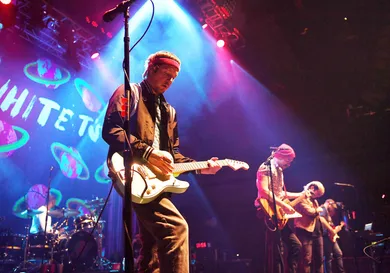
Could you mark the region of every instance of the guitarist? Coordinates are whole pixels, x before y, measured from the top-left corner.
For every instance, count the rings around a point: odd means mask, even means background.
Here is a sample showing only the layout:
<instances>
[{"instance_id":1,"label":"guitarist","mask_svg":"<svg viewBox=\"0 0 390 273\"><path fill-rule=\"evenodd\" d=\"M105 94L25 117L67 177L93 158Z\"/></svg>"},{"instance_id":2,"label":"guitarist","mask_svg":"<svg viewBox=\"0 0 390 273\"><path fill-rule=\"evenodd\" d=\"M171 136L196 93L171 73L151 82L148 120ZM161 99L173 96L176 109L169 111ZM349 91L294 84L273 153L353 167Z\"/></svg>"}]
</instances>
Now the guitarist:
<instances>
[{"instance_id":1,"label":"guitarist","mask_svg":"<svg viewBox=\"0 0 390 273\"><path fill-rule=\"evenodd\" d=\"M321 218L319 214L322 210L318 203L317 198L320 198L325 193L325 189L322 183L318 181L312 181L303 188L307 189L310 193L310 196L308 196L295 206L297 211L303 216L294 220L297 235L302 243L303 271L305 273L311 273L311 267L313 267L313 272L318 273L323 273L323 231ZM314 261L314 268L312 265Z\"/></svg>"},{"instance_id":2,"label":"guitarist","mask_svg":"<svg viewBox=\"0 0 390 273\"><path fill-rule=\"evenodd\" d=\"M343 255L337 240L333 240L330 238L328 229L324 229L324 247L325 267L326 273L332 273L332 261L335 260L336 264L337 271L340 273L345 273L343 262ZM323 205L321 206L323 210L320 214L324 219L331 227L335 227L333 220L334 215L335 216L337 208L337 205L335 201L331 199L327 199ZM336 228L341 230L342 224L336 227Z\"/></svg>"},{"instance_id":3,"label":"guitarist","mask_svg":"<svg viewBox=\"0 0 390 273\"><path fill-rule=\"evenodd\" d=\"M283 172L286 168L288 168L295 157L295 152L292 147L286 144L281 144L271 155L269 164L265 163L261 164L257 172L257 178L256 183L258 190L258 197L255 201L255 206L260 207L259 198L266 198L272 205L273 201L272 190L275 195L276 204L282 208L287 213L294 213L295 211L292 207L283 201L286 199L293 199L299 197L303 193L294 193L285 191ZM281 235L283 242L287 245L288 251L288 272L293 273L297 272L298 264L302 245L297 237L289 226L290 225L285 225L281 230ZM283 246L274 238L276 234L274 233L267 232L274 241L266 244L271 248L266 252L273 255L273 259L267 259L274 262L268 265L270 267L267 272L271 272L272 268L274 273L282 273ZM271 174L272 177L273 189L271 185ZM269 250L273 247L273 251Z\"/></svg>"},{"instance_id":4,"label":"guitarist","mask_svg":"<svg viewBox=\"0 0 390 273\"><path fill-rule=\"evenodd\" d=\"M178 122L175 109L168 103L163 95L171 85L179 72L181 63L178 57L169 52L159 51L149 56L145 63L144 80L138 84L131 84L130 118L131 136L130 142L135 162L142 163L147 163L159 169L165 174L172 173L174 163L191 162L195 160L183 156L179 150ZM160 273L189 273L189 256L188 225L186 221L170 199L170 194L164 193L150 203L141 205L133 203L133 207L139 224L140 238L142 246L140 250L137 269L137 273L156 272L152 269L156 266L152 261L157 249ZM126 137L124 119L127 101L124 97L124 84L116 89L109 102L102 130L102 137L109 145L108 161L115 152L123 154L124 144ZM222 167L216 162L217 158L213 157L208 162L209 168L196 172L203 174L215 174ZM161 150L169 152L175 158L173 162L163 154Z\"/></svg>"}]
</instances>

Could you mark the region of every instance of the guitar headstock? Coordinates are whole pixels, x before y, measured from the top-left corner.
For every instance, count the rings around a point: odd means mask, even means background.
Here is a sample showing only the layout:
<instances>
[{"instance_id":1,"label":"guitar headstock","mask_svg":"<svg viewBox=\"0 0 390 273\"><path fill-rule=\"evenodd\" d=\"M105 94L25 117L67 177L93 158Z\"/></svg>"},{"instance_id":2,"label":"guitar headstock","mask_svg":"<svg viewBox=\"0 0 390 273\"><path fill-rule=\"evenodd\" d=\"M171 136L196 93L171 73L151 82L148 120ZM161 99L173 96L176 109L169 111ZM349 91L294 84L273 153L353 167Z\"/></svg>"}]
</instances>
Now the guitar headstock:
<instances>
[{"instance_id":1,"label":"guitar headstock","mask_svg":"<svg viewBox=\"0 0 390 273\"><path fill-rule=\"evenodd\" d=\"M239 169L249 170L247 169L249 169L249 165L245 162L234 160L229 159L225 159L225 160L227 163L227 165L235 171Z\"/></svg>"}]
</instances>

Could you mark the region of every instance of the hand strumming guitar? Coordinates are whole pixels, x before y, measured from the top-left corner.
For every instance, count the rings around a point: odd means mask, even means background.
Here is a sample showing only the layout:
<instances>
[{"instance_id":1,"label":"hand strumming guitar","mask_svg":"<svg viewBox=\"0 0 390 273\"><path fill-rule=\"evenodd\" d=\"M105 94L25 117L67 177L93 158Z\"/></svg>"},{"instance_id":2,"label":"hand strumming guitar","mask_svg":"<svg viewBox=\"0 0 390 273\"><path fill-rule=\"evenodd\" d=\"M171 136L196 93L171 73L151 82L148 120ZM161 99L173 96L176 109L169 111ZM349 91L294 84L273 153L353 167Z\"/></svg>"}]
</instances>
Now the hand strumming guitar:
<instances>
[{"instance_id":1,"label":"hand strumming guitar","mask_svg":"<svg viewBox=\"0 0 390 273\"><path fill-rule=\"evenodd\" d=\"M151 153L149 157L148 162L161 170L164 174L168 174L172 173L173 169L173 163L171 159L165 156L163 152L159 150L155 149L151 152Z\"/></svg>"},{"instance_id":2,"label":"hand strumming guitar","mask_svg":"<svg viewBox=\"0 0 390 273\"><path fill-rule=\"evenodd\" d=\"M288 214L292 214L296 212L294 208L288 204L283 202L280 204L284 204L282 205L283 207L283 211Z\"/></svg>"}]
</instances>

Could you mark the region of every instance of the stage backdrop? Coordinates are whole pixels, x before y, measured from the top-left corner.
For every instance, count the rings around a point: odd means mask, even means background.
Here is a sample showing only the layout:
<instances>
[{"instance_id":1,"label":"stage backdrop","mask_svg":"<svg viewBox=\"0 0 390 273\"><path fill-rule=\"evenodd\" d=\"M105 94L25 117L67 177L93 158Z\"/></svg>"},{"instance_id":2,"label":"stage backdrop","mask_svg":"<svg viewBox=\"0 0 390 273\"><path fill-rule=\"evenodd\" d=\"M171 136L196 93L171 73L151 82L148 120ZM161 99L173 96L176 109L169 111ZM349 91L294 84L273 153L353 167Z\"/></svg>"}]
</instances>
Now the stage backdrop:
<instances>
[{"instance_id":1,"label":"stage backdrop","mask_svg":"<svg viewBox=\"0 0 390 273\"><path fill-rule=\"evenodd\" d=\"M1 185L0 216L4 217L1 224L1 228L9 228L16 233L22 233L29 220L16 215L28 207L33 208L40 205L42 189L51 182L51 187L59 191L62 197L59 206L65 208L71 199L75 205L89 200L106 197L110 184L107 175L107 168L104 163L107 150L107 146L101 138L102 119L108 97L102 97L99 91L105 87L93 81L74 71L69 66L12 35L7 35L7 46L4 42L0 48L0 181Z\"/></svg>"}]
</instances>

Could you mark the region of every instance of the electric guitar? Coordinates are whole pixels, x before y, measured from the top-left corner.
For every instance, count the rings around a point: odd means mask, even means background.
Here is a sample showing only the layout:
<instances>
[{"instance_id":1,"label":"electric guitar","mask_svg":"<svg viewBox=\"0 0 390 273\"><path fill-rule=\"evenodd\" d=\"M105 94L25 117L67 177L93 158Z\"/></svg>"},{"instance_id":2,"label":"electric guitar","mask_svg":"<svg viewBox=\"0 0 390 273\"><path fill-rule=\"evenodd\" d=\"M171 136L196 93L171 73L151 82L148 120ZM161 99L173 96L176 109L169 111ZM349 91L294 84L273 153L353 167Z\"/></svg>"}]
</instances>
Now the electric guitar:
<instances>
[{"instance_id":1,"label":"electric guitar","mask_svg":"<svg viewBox=\"0 0 390 273\"><path fill-rule=\"evenodd\" d=\"M178 174L185 172L204 169L208 168L207 161L196 161L198 162L177 163L173 164L174 168L172 173L168 174L162 173L160 169L148 163L142 164L135 163L131 165L132 183L131 187L132 195L132 202L139 204L146 204L154 200L163 192L179 193L183 193L189 188L189 183L175 178ZM123 157L118 153L114 153L112 157L109 166L110 170L114 173L113 183L116 183L116 189L120 195L124 196L125 174L125 169ZM228 166L234 170L242 169L247 170L249 169L249 165L244 162L228 159L215 161L221 166ZM172 155L166 151L162 151L165 157L170 158L172 162L174 161Z\"/></svg>"},{"instance_id":2,"label":"electric guitar","mask_svg":"<svg viewBox=\"0 0 390 273\"><path fill-rule=\"evenodd\" d=\"M328 232L329 239L334 243L335 243L338 238L340 238L338 234L345 225L345 222L343 221L341 221L339 225L333 228L333 233L334 231L333 235L331 232Z\"/></svg>"},{"instance_id":3,"label":"electric guitar","mask_svg":"<svg viewBox=\"0 0 390 273\"><path fill-rule=\"evenodd\" d=\"M289 219L302 217L301 213L296 212L288 214L284 210L280 205L276 204L277 217L278 221L278 228L281 229L286 225ZM262 209L266 215L271 221L275 215L273 202L268 200L268 199L263 198L259 198L259 203ZM282 201L288 204L292 207L296 205L308 196L309 192L305 191L298 197L292 201L291 201L287 199Z\"/></svg>"}]
</instances>

